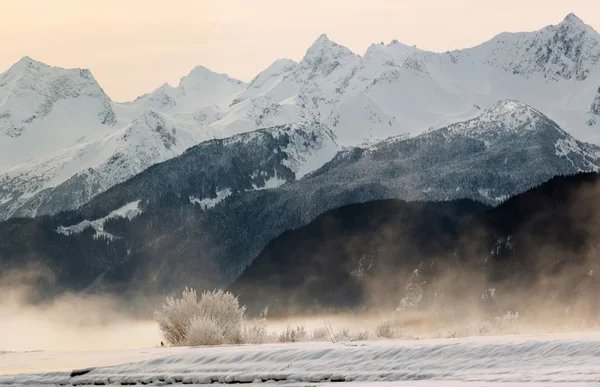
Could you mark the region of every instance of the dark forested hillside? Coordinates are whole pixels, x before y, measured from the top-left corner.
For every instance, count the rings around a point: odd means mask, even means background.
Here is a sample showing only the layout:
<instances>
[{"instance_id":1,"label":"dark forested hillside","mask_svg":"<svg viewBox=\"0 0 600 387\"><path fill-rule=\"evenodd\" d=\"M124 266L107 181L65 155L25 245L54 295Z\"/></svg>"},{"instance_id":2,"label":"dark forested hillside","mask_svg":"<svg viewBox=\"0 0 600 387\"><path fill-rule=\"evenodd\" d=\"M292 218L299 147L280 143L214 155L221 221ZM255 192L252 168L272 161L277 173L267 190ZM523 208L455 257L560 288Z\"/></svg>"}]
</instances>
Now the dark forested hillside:
<instances>
[{"instance_id":1,"label":"dark forested hillside","mask_svg":"<svg viewBox=\"0 0 600 387\"><path fill-rule=\"evenodd\" d=\"M378 201L341 207L323 214L305 227L284 233L269 244L230 288L255 312L268 306L272 312L312 308L366 307L380 304L408 308L426 308L446 297L446 302L469 299L477 303L494 301L503 307L526 302L552 302L556 305L576 307L577 303L597 303L595 295L600 286L596 276L600 269L600 213L597 198L600 193L600 175L592 173L555 178L507 201L500 206L483 211L474 203L467 201L439 203L407 203L400 201Z\"/></svg>"}]
</instances>

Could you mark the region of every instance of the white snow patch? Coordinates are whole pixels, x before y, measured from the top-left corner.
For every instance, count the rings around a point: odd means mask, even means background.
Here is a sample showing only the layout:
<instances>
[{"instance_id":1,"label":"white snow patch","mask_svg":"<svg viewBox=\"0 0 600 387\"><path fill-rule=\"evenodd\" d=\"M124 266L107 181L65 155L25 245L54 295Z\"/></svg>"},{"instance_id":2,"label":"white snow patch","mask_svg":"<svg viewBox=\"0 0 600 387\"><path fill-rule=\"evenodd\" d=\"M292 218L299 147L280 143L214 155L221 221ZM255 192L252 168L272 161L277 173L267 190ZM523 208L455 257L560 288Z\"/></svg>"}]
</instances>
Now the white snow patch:
<instances>
[{"instance_id":1,"label":"white snow patch","mask_svg":"<svg viewBox=\"0 0 600 387\"><path fill-rule=\"evenodd\" d=\"M215 207L219 203L228 197L232 195L232 192L230 188L227 188L222 190L217 190L215 198L209 198L199 199L193 196L189 196L190 203L197 204L204 210L209 209Z\"/></svg>"},{"instance_id":2,"label":"white snow patch","mask_svg":"<svg viewBox=\"0 0 600 387\"><path fill-rule=\"evenodd\" d=\"M59 226L56 231L57 233L69 236L70 235L79 234L91 227L96 231L94 238L106 237L112 240L112 239L116 238L111 234L104 232L104 225L108 220L116 218L126 218L130 220L141 214L143 212L139 207L141 200L136 200L138 201L131 202L113 211L106 216L92 221L85 220L75 225L66 227L62 226Z\"/></svg>"},{"instance_id":3,"label":"white snow patch","mask_svg":"<svg viewBox=\"0 0 600 387\"><path fill-rule=\"evenodd\" d=\"M278 177L276 173L275 175L265 180L264 185L260 187L253 183L252 184L254 190L262 190L273 189L278 187L286 183L287 183L287 181Z\"/></svg>"}]
</instances>

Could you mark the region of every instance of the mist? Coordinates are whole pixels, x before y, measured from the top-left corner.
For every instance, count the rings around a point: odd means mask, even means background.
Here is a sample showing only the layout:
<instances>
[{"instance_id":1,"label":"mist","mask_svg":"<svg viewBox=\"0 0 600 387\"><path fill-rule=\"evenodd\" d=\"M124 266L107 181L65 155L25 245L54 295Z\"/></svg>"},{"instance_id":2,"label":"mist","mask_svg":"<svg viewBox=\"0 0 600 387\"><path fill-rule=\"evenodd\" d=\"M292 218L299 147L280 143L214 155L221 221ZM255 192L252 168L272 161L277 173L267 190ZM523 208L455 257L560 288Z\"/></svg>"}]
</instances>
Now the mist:
<instances>
[{"instance_id":1,"label":"mist","mask_svg":"<svg viewBox=\"0 0 600 387\"><path fill-rule=\"evenodd\" d=\"M83 350L104 350L127 349L153 347L160 344L159 332L150 313L145 318L135 305L109 295L79 295L71 293L62 294L49 300L39 301L42 296L30 282L46 274L36 269L8 270L0 279L0 351Z\"/></svg>"}]
</instances>

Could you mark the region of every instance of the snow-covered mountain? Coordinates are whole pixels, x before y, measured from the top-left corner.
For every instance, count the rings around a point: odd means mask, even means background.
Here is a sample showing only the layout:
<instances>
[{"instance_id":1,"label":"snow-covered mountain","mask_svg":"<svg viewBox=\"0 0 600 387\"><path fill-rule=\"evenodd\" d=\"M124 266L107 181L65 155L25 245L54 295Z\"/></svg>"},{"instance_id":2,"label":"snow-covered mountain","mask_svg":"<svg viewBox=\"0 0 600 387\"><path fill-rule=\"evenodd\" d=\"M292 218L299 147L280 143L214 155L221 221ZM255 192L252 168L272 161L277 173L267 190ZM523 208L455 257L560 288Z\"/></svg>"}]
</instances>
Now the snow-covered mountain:
<instances>
[{"instance_id":1,"label":"snow-covered mountain","mask_svg":"<svg viewBox=\"0 0 600 387\"><path fill-rule=\"evenodd\" d=\"M186 149L199 143L219 136L207 124L222 118L222 111L238 93L246 88L244 83L199 66L183 78L177 88L166 85L130 103L114 103L105 94L88 70L54 68L25 57L0 77L0 219L16 216L31 216L75 208L96 195L153 165L183 153Z\"/></svg>"},{"instance_id":2,"label":"snow-covered mountain","mask_svg":"<svg viewBox=\"0 0 600 387\"><path fill-rule=\"evenodd\" d=\"M600 147L578 141L536 109L517 101L505 100L480 113L478 117L408 138L402 136L382 141L367 147L341 149L332 131L320 124L299 124L277 127L204 142L189 149L181 155L151 167L98 195L73 212L32 219L13 219L0 223L0 263L22 262L26 253L29 260L39 260L58 272L58 282L82 289L93 283L101 290L130 289L161 290L172 289L184 283L207 288L224 286L234 280L271 240L282 233L305 225L324 212L344 205L382 199L403 199L409 201L441 201L466 198L496 206L513 196L559 175L569 175L584 171L598 171L600 166ZM135 209L136 217L118 216L126 209ZM20 240L28 240L26 252Z\"/></svg>"},{"instance_id":3,"label":"snow-covered mountain","mask_svg":"<svg viewBox=\"0 0 600 387\"><path fill-rule=\"evenodd\" d=\"M571 13L561 23L534 32L501 34L474 48L442 53L429 52L394 41L389 44L372 45L362 57L322 35L313 43L299 63L281 58L247 84L198 66L176 86L164 85L132 102L115 104L102 90L88 70L68 70L51 67L25 57L0 76L0 206L0 218L58 211L83 203L95 195L155 164L180 154L185 148L213 138L223 138L263 128L311 122L331 128L338 144L349 147L373 144L386 138L418 134L474 118L504 99L519 101L544 114L578 140L600 144L600 35ZM70 189L56 188L68 184Z\"/></svg>"},{"instance_id":4,"label":"snow-covered mountain","mask_svg":"<svg viewBox=\"0 0 600 387\"><path fill-rule=\"evenodd\" d=\"M0 214L5 218L16 216L32 216L77 208L99 193L131 177L153 165L179 155L189 148L202 141L214 137L208 132L204 132L193 126L181 121L177 121L168 115L148 109L144 114L122 129L112 134L33 160L10 169L0 176Z\"/></svg>"},{"instance_id":5,"label":"snow-covered mountain","mask_svg":"<svg viewBox=\"0 0 600 387\"><path fill-rule=\"evenodd\" d=\"M110 100L88 70L76 69L67 70L48 66L25 57L0 76L0 171L39 156L61 150L87 138L95 138L115 130L118 120Z\"/></svg>"},{"instance_id":6,"label":"snow-covered mountain","mask_svg":"<svg viewBox=\"0 0 600 387\"><path fill-rule=\"evenodd\" d=\"M228 107L233 99L239 94L245 90L247 85L243 82L232 78L224 74L217 74L202 66L198 66L192 70L189 74L181 79L179 85L175 87L165 84L154 91L139 98L133 103L146 109L153 109L174 114L190 113L193 114L201 109L211 107L214 109L224 109Z\"/></svg>"},{"instance_id":7,"label":"snow-covered mountain","mask_svg":"<svg viewBox=\"0 0 600 387\"><path fill-rule=\"evenodd\" d=\"M297 66L290 65L279 82L252 98L241 98L222 119L212 125L228 133L251 129L264 123L275 124L308 119L324 122L334 130L341 143L350 146L379 140L402 133L419 133L431 128L437 128L477 116L481 110L493 106L498 100L513 99L526 103L543 112L577 137L597 143L600 139L595 120L597 109L592 108L600 82L600 35L571 13L561 23L535 32L519 33L504 33L477 47L444 53L429 52L394 41L388 45L372 45L362 57L331 41L324 34L317 39Z\"/></svg>"}]
</instances>

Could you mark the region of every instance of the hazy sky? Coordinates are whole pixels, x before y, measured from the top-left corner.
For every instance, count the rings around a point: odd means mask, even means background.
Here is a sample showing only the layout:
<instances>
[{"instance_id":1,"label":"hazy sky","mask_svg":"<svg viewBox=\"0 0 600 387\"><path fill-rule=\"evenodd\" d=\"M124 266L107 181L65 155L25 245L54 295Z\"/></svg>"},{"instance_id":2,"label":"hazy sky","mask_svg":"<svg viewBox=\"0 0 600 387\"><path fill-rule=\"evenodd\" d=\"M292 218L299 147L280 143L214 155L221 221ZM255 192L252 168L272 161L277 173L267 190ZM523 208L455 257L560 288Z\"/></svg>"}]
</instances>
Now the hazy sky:
<instances>
[{"instance_id":1,"label":"hazy sky","mask_svg":"<svg viewBox=\"0 0 600 387\"><path fill-rule=\"evenodd\" d=\"M275 60L284 57L300 60L308 47L321 33L325 33L333 40L362 55L372 42L388 43L393 39L428 50L443 51L476 45L503 31L529 31L560 22L568 13L574 12L588 24L600 31L600 1L595 0L350 0L33 0L0 0L1 17L0 28L0 73L25 55L55 66L90 68L101 85L114 101L130 100L167 82L174 85L196 65L203 65L213 70L247 81Z\"/></svg>"}]
</instances>

